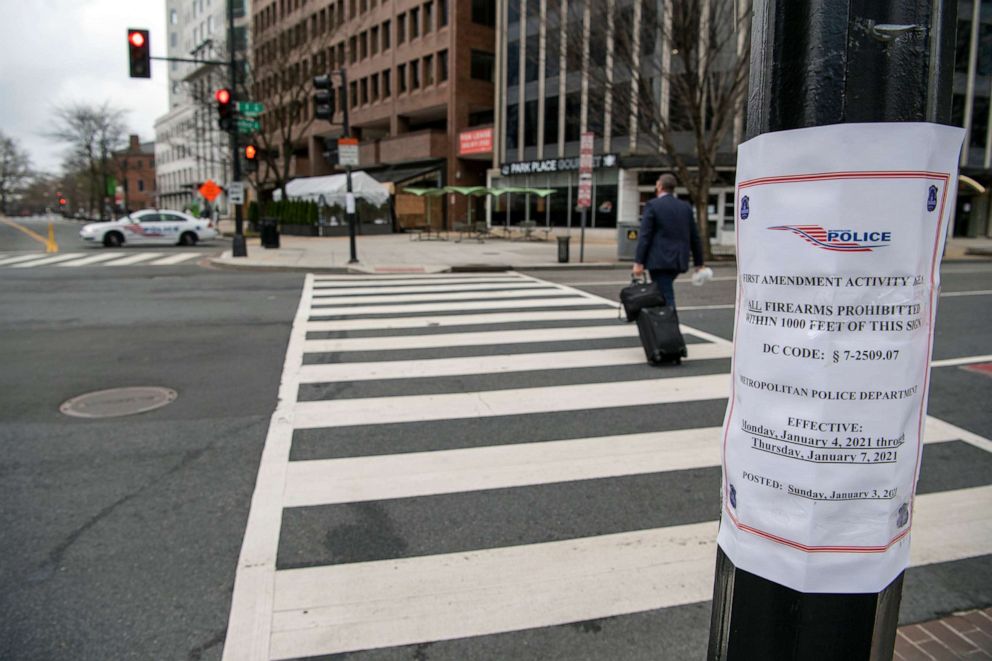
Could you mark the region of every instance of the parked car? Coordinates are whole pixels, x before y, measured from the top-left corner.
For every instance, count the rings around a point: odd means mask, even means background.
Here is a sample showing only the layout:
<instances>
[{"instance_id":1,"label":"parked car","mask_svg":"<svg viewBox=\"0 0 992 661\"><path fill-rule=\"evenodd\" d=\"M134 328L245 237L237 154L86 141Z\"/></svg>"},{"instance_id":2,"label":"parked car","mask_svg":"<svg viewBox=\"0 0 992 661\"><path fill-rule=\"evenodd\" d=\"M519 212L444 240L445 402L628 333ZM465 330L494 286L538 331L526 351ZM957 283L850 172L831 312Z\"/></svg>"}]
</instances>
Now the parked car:
<instances>
[{"instance_id":1,"label":"parked car","mask_svg":"<svg viewBox=\"0 0 992 661\"><path fill-rule=\"evenodd\" d=\"M207 218L200 219L179 211L155 209L148 209L132 213L113 221L87 224L80 229L80 236L84 241L103 244L108 247L117 247L126 243L138 245L151 244L173 244L192 246L199 242L216 238L218 233L211 219Z\"/></svg>"}]
</instances>

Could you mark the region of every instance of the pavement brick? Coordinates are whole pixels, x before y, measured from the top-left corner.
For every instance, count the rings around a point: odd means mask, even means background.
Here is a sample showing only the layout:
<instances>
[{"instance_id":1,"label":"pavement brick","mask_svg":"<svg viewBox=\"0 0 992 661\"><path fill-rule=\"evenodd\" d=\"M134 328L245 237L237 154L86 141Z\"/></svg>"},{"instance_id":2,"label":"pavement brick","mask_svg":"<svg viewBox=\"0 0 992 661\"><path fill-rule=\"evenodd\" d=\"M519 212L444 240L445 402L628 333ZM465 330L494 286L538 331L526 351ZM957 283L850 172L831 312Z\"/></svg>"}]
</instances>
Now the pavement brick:
<instances>
[{"instance_id":1,"label":"pavement brick","mask_svg":"<svg viewBox=\"0 0 992 661\"><path fill-rule=\"evenodd\" d=\"M955 614L941 619L900 627L897 634L894 653L894 659L901 661L954 661L960 659L972 661L987 660L992 661L992 636L989 632L992 628L992 608Z\"/></svg>"}]
</instances>

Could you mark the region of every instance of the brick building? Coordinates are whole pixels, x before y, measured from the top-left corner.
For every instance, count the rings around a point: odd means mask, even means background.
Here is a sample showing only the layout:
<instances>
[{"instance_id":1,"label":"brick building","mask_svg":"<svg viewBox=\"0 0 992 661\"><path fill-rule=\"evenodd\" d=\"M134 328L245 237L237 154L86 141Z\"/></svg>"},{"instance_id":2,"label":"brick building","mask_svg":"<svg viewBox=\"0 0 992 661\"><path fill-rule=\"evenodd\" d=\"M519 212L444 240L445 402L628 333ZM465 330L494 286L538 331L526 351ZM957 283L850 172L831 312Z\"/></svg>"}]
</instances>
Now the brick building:
<instances>
[{"instance_id":1,"label":"brick building","mask_svg":"<svg viewBox=\"0 0 992 661\"><path fill-rule=\"evenodd\" d=\"M347 72L351 134L360 140L360 167L381 181L393 184L397 192L410 185L484 185L493 154L473 141L472 153L459 154L460 134L493 126L496 0L457 2L450 0L278 0L252 4L253 96L266 105L262 130L274 137L282 121L277 113L286 112L285 90L294 83L308 86L312 76L344 68ZM334 149L343 127L318 119L278 151L280 158L290 157L289 178L336 173ZM467 214L466 198L452 195L448 209L435 223L455 223ZM297 96L296 119L304 126L313 116L309 90ZM274 188L274 182L264 169L259 174L262 190ZM340 123L343 99L339 93L335 121ZM414 199L397 200L397 208L418 203Z\"/></svg>"},{"instance_id":2,"label":"brick building","mask_svg":"<svg viewBox=\"0 0 992 661\"><path fill-rule=\"evenodd\" d=\"M117 192L115 198L115 206L133 211L157 206L155 178L155 144L151 142L142 143L136 134L129 135L129 146L125 149L113 153L117 183Z\"/></svg>"}]
</instances>

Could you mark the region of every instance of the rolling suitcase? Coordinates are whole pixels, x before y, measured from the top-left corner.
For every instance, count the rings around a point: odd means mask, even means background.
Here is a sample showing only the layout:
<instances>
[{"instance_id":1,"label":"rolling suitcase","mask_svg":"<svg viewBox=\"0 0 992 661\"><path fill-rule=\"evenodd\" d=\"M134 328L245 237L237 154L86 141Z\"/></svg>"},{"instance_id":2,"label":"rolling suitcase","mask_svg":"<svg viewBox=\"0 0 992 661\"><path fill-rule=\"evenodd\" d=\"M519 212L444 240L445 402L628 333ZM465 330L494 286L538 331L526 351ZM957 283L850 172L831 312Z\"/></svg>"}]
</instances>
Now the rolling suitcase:
<instances>
[{"instance_id":1,"label":"rolling suitcase","mask_svg":"<svg viewBox=\"0 0 992 661\"><path fill-rule=\"evenodd\" d=\"M645 280L639 280L633 277L630 285L622 289L619 296L622 307L628 322L635 321L640 310L647 307L665 306L666 302L655 283L649 283Z\"/></svg>"},{"instance_id":2,"label":"rolling suitcase","mask_svg":"<svg viewBox=\"0 0 992 661\"><path fill-rule=\"evenodd\" d=\"M668 305L642 308L637 317L637 325L640 338L648 362L653 365L671 364L680 365L682 358L687 357L687 349L679 327L678 317L675 309Z\"/></svg>"}]
</instances>

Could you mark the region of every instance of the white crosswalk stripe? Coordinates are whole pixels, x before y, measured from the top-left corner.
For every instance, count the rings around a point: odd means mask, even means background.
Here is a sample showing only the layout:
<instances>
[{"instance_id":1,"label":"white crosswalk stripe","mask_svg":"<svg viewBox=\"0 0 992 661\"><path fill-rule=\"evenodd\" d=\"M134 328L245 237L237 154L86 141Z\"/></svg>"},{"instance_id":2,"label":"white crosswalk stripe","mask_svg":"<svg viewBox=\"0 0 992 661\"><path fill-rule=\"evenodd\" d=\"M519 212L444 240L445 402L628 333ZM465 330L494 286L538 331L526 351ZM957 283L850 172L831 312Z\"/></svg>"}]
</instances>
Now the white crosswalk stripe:
<instances>
[{"instance_id":1,"label":"white crosswalk stripe","mask_svg":"<svg viewBox=\"0 0 992 661\"><path fill-rule=\"evenodd\" d=\"M12 255L6 256L0 252L0 267L24 269L47 266L56 266L60 268L67 268L140 265L145 266L171 266L183 264L195 264L195 260L206 254L198 252L185 252L170 254L159 252L105 251L91 253L71 252L54 254L38 253Z\"/></svg>"},{"instance_id":2,"label":"white crosswalk stripe","mask_svg":"<svg viewBox=\"0 0 992 661\"><path fill-rule=\"evenodd\" d=\"M526 386L529 373L576 376L591 368L643 365L641 347L574 348L574 343L637 337L634 325L615 323L616 305L587 293L513 273L498 275L437 274L409 276L308 276L291 335L277 409L271 420L241 553L224 652L224 659L282 659L325 655L547 627L707 601L712 597L716 520L551 541L282 569L277 568L286 511L441 496L460 497L542 486L716 469L720 463L721 428L704 426L546 440L534 437L413 451L402 449L403 432L386 434L377 453L289 460L295 433L333 432L409 423L427 429L461 420L496 424L525 415L608 415L619 408L689 402L722 404L729 392L729 375L648 371L637 380ZM911 562L916 566L974 558L988 553L992 530L992 485L921 494L916 499ZM732 344L719 337L685 325L682 332L698 340L689 345L689 365L730 358ZM925 444L959 441L992 453L991 441L934 418L927 418ZM502 386L472 387L458 378L475 375L504 379ZM524 343L551 343L546 351L513 352ZM411 358L402 351L430 350L432 358ZM443 354L481 347L486 355ZM423 385L442 384L440 393L422 392ZM551 295L533 298L535 284ZM343 337L322 338L318 333L343 333ZM313 389L303 402L301 386Z\"/></svg>"}]
</instances>

